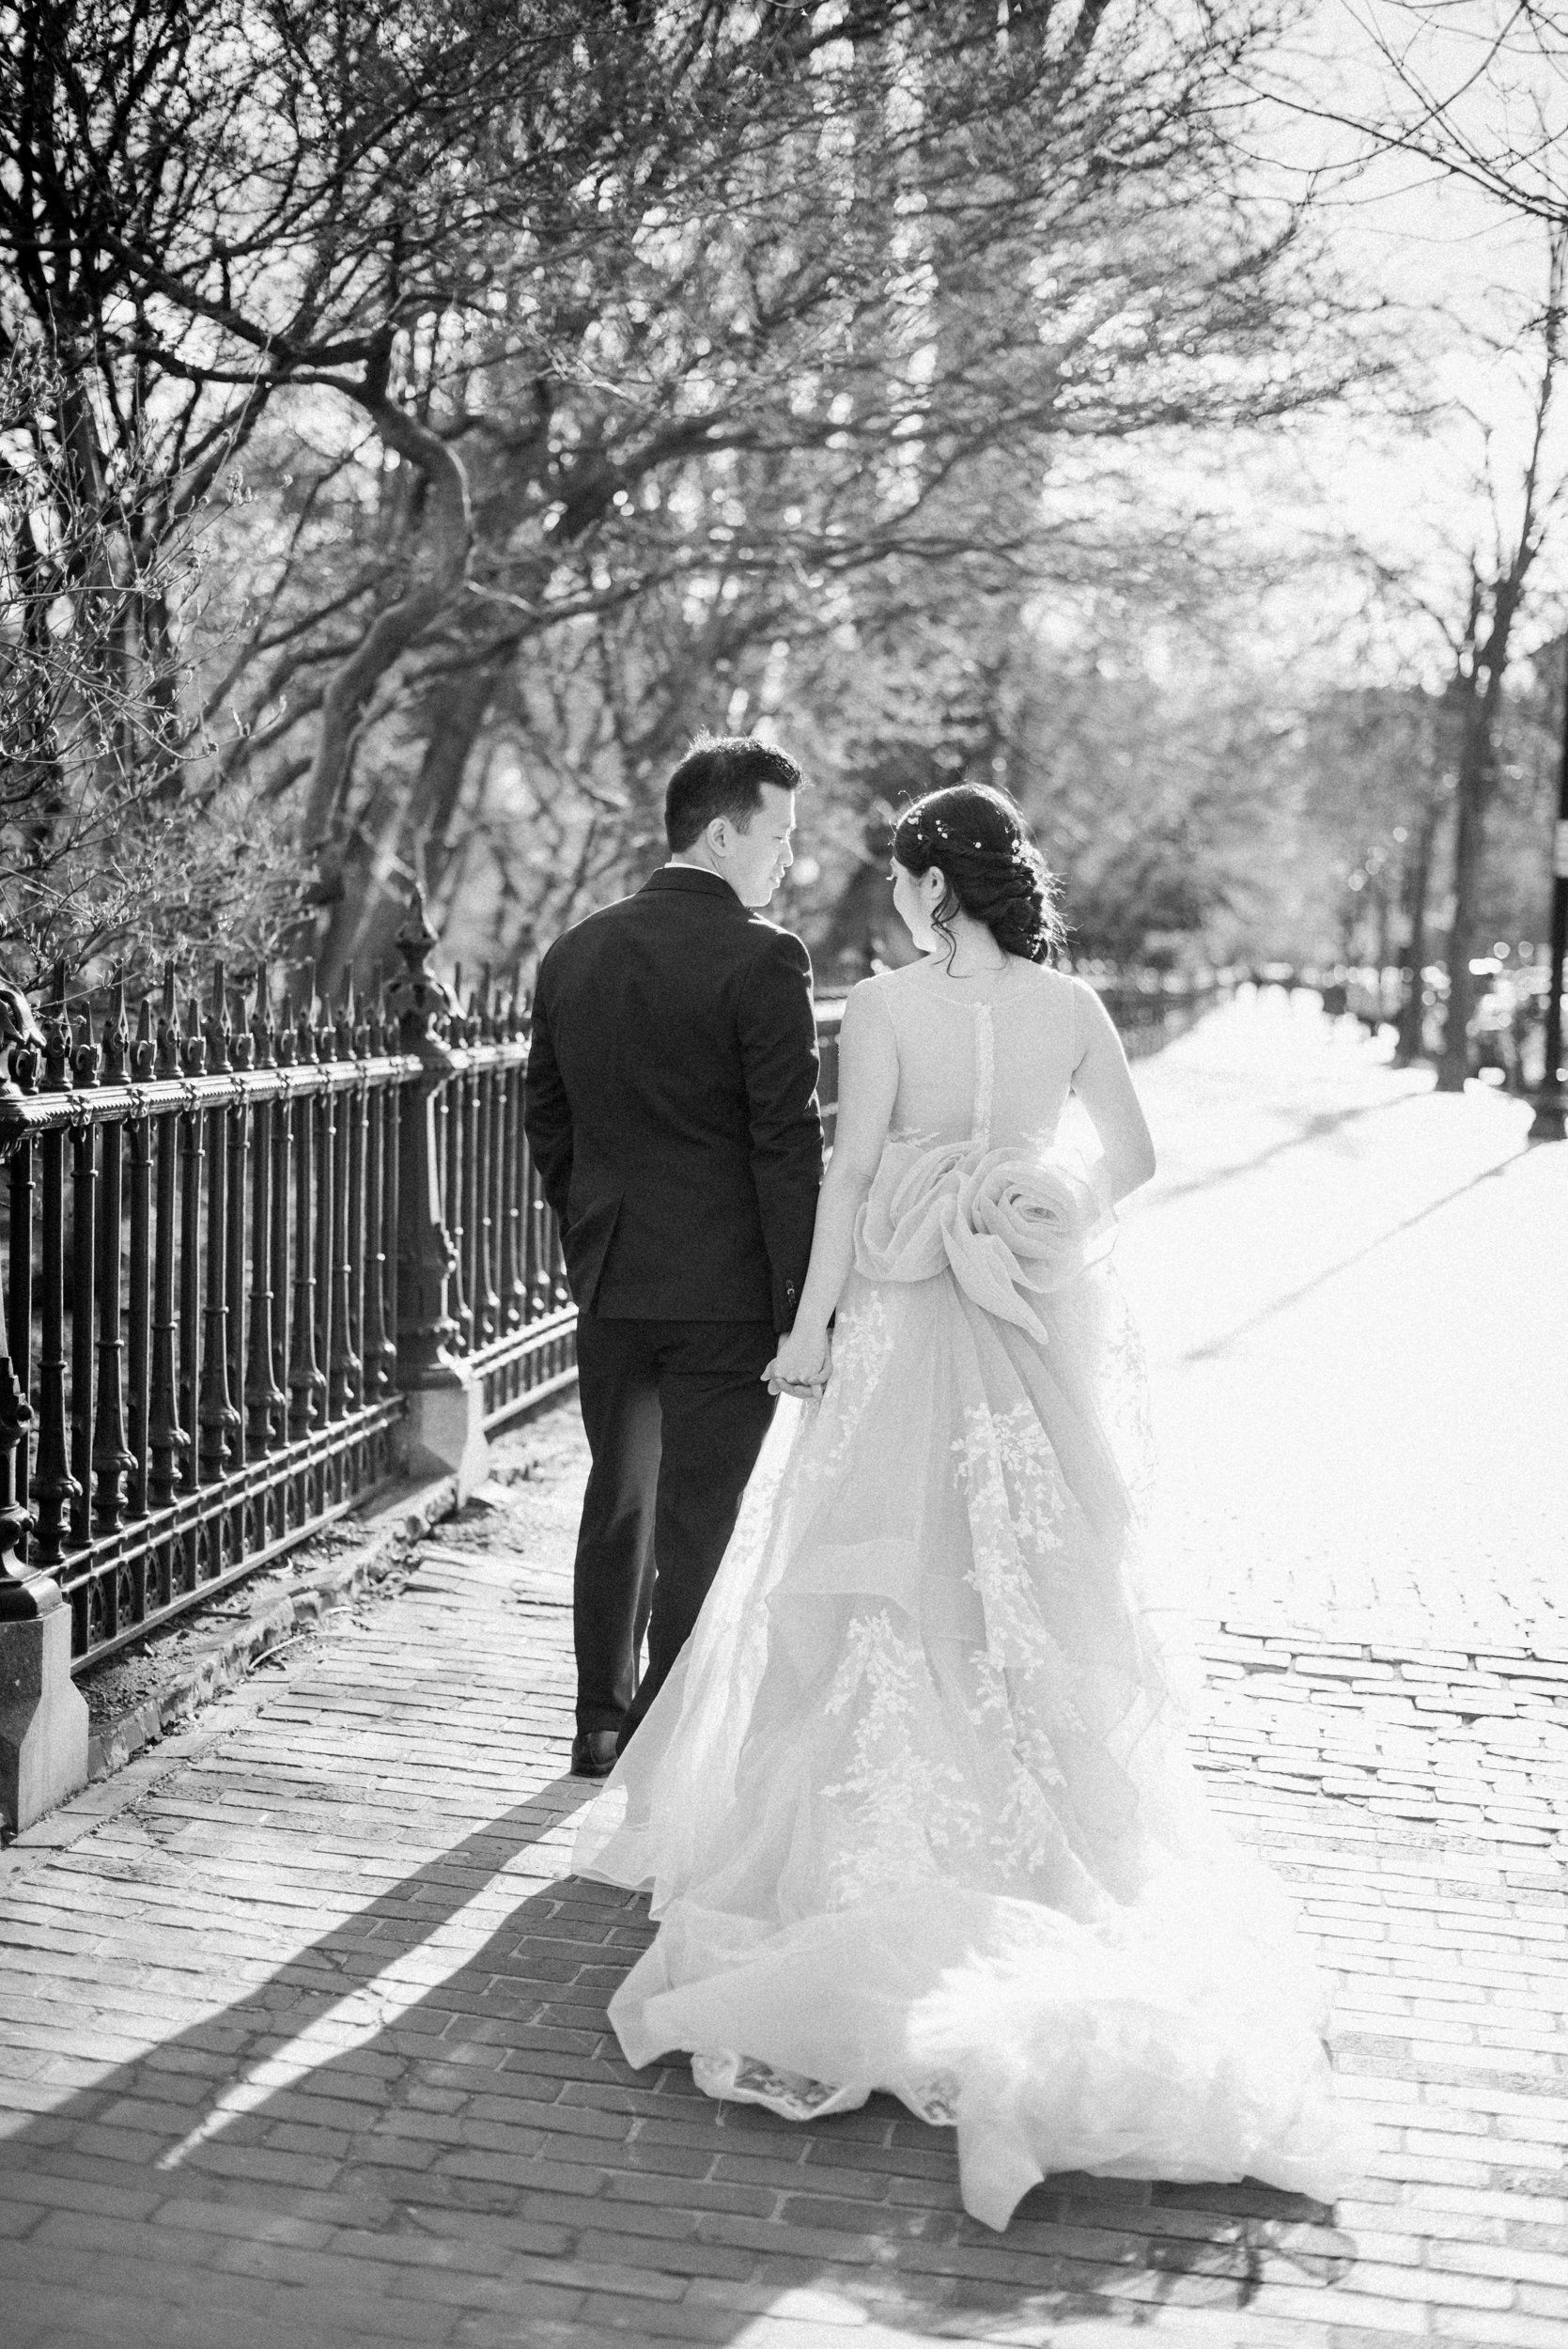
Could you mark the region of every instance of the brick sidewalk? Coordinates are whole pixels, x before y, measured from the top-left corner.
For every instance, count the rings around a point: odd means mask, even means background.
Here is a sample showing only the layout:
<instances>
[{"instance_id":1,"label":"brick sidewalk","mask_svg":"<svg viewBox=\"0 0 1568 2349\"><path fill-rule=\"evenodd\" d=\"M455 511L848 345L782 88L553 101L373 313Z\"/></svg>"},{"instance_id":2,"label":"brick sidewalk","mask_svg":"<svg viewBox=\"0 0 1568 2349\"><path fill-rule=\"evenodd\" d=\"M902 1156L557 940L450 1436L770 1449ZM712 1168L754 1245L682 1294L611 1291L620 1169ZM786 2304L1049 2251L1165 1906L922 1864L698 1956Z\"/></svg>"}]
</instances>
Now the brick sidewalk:
<instances>
[{"instance_id":1,"label":"brick sidewalk","mask_svg":"<svg viewBox=\"0 0 1568 2349\"><path fill-rule=\"evenodd\" d=\"M805 2129L698 2098L679 2063L630 2075L605 2029L604 2001L647 1935L640 1903L566 1875L582 1788L562 1775L571 1703L566 1578L582 1451L570 1406L507 1447L534 1471L435 1532L400 1594L335 1619L198 1721L0 1855L0 2334L9 2349L100 2344L592 2344L650 2339L787 2349L956 2339L1094 2345L1139 2324L1173 2341L1345 2348L1407 2335L1445 2341L1568 2345L1568 2063L1561 1789L1568 1749L1568 1642L1551 1638L1551 1575L1532 1550L1492 1599L1440 1559L1430 1606L1405 1569L1303 1628L1336 1528L1277 1522L1278 1573L1228 1532L1212 1548L1199 1751L1233 1825L1291 1878L1337 1991L1336 2062L1380 2126L1375 2171L1332 2214L1273 2191L1050 2180L999 2238L961 2214L951 2139L888 2102ZM1192 1346L1212 1345L1196 1399L1155 1343L1166 1422L1272 1377L1279 1394L1297 1374L1321 1284L1230 1341L1259 1302L1222 1297ZM1519 1166L1508 1105L1468 1100L1440 1113L1531 1203L1565 1204L1548 1153ZM1161 1263L1160 1218L1189 1240L1204 1188L1171 1149L1166 1194L1127 1235L1134 1286ZM1333 1143L1319 1127L1209 1192L1232 1234L1269 1208L1258 1191ZM1151 1097L1200 1113L1231 1066L1214 1038L1147 1071ZM1373 1100L1360 1131L1431 1114L1405 1081L1358 1063L1344 1077ZM1543 1498L1509 1461L1489 1558L1508 1559L1511 1493L1529 1533ZM1507 1288L1534 1260L1501 1245L1452 1277ZM1501 1175L1426 1214L1422 1244L1480 1198L1516 1213ZM1207 1477L1190 1470L1172 1522L1190 1559ZM1275 1275L1292 1294L1319 1274L1299 1263ZM1374 1255L1341 1277L1375 1293ZM1422 1321L1421 1376L1444 1378ZM1483 1395L1475 1440L1500 1439Z\"/></svg>"}]
</instances>

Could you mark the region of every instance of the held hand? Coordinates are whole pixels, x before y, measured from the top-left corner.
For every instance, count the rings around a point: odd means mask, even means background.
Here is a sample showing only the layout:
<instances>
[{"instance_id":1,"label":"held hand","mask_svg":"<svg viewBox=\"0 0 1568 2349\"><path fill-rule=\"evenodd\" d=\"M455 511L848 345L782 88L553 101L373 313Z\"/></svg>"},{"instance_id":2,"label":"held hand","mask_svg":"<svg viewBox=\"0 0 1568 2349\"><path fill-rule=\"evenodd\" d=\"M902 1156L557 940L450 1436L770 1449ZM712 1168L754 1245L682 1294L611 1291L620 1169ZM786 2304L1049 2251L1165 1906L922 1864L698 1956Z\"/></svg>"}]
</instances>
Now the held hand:
<instances>
[{"instance_id":1,"label":"held hand","mask_svg":"<svg viewBox=\"0 0 1568 2349\"><path fill-rule=\"evenodd\" d=\"M771 1394L786 1393L798 1399L818 1401L831 1375L831 1341L826 1331L803 1330L798 1327L781 1338L776 1355L762 1374Z\"/></svg>"}]
</instances>

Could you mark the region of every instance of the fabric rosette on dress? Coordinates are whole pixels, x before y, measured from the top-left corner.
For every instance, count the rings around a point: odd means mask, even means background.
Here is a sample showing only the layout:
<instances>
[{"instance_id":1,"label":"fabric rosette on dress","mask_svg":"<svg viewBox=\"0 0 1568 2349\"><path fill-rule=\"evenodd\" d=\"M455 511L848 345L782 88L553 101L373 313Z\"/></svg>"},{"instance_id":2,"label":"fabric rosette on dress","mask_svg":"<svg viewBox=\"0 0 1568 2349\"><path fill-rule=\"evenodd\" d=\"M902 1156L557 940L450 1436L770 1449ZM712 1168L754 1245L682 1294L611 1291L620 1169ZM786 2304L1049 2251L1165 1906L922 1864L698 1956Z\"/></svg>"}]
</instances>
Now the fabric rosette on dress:
<instances>
[{"instance_id":1,"label":"fabric rosette on dress","mask_svg":"<svg viewBox=\"0 0 1568 2349\"><path fill-rule=\"evenodd\" d=\"M989 1148L982 1142L931 1145L914 1140L890 1143L857 1224L856 1268L871 1281L923 1282L948 1268L966 1294L985 1311L1022 1328L1043 1345L1049 1338L1036 1308L1110 1252L1115 1224L1103 1166L1041 1145Z\"/></svg>"},{"instance_id":2,"label":"fabric rosette on dress","mask_svg":"<svg viewBox=\"0 0 1568 2349\"><path fill-rule=\"evenodd\" d=\"M697 1631L578 1836L579 1871L649 1891L660 1932L613 1999L610 2017L633 2065L683 2048L700 2087L809 2121L890 2091L921 2117L955 2127L966 2207L999 2227L1033 2182L1056 2170L1199 2180L1255 2176L1327 2200L1366 2150L1331 2098L1319 1991L1277 1882L1232 1843L1204 1804L1136 1565L1149 1452L1141 1358L1109 1259L1114 1226L1103 1176L1046 1136L994 1148L983 1130L970 1140L891 1139L857 1225L855 1265L839 1307L831 1379L819 1408L783 1407Z\"/></svg>"}]
</instances>

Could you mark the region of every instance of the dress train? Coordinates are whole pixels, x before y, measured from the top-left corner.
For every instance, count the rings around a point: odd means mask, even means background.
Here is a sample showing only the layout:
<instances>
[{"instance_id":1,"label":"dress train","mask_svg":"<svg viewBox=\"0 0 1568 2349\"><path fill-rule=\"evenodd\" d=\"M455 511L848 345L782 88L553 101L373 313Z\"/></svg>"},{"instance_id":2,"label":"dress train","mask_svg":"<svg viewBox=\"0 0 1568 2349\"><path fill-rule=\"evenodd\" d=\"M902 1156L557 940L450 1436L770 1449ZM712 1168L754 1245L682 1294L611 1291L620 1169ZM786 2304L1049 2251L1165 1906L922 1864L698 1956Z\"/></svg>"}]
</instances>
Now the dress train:
<instances>
[{"instance_id":1,"label":"dress train","mask_svg":"<svg viewBox=\"0 0 1568 2349\"><path fill-rule=\"evenodd\" d=\"M1041 2176L1070 2170L1188 2181L1257 2178L1327 2201L1366 2158L1366 2135L1332 2099L1323 1999L1281 1884L1214 1819L1186 1751L1172 1679L1138 1576L1148 1449L1141 1355L1107 1254L1110 1218L1087 1169L1046 1142L990 1149L983 1134L968 1143L891 1142L858 1227L856 1267L840 1305L832 1379L819 1407L783 1406L696 1632L578 1837L579 1872L650 1891L660 1934L612 2000L611 2018L632 2065L686 2048L699 2086L803 2119L852 2108L878 2089L956 2132L965 2206L996 2228Z\"/></svg>"}]
</instances>

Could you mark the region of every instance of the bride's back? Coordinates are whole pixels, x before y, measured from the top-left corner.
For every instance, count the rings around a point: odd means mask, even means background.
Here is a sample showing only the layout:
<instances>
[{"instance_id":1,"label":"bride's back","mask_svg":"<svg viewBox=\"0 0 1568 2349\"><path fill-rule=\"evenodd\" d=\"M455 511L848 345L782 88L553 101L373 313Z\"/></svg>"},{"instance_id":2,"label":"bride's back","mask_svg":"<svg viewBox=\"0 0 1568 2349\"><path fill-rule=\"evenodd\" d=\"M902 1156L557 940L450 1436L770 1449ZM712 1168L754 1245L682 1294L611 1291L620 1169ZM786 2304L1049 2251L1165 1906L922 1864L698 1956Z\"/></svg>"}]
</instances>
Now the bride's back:
<instances>
[{"instance_id":1,"label":"bride's back","mask_svg":"<svg viewBox=\"0 0 1568 2349\"><path fill-rule=\"evenodd\" d=\"M893 1137L951 1141L986 1139L994 1146L1052 1134L1065 1102L1079 1049L1075 982L1068 974L1013 957L1004 971L972 978L949 978L937 956L880 975L869 984L885 1014L897 1058L897 1082L890 1130Z\"/></svg>"}]
</instances>

